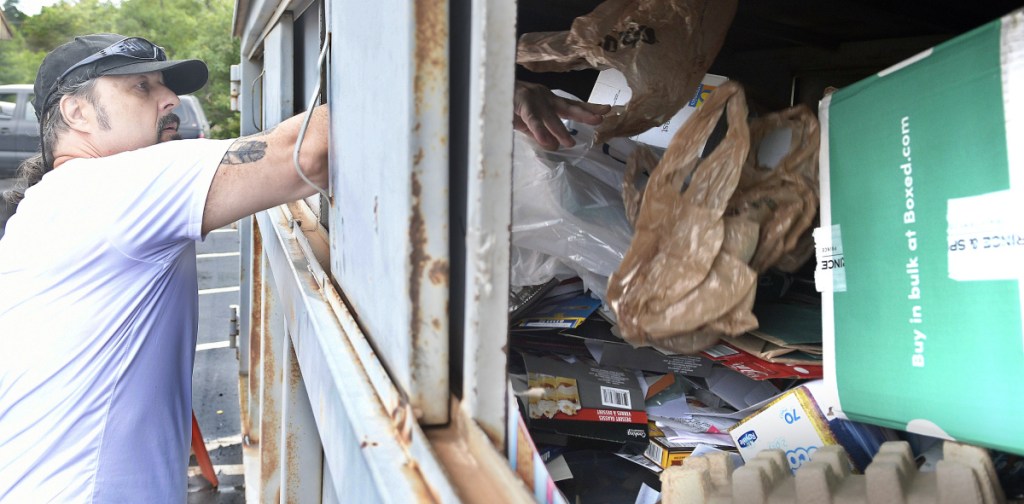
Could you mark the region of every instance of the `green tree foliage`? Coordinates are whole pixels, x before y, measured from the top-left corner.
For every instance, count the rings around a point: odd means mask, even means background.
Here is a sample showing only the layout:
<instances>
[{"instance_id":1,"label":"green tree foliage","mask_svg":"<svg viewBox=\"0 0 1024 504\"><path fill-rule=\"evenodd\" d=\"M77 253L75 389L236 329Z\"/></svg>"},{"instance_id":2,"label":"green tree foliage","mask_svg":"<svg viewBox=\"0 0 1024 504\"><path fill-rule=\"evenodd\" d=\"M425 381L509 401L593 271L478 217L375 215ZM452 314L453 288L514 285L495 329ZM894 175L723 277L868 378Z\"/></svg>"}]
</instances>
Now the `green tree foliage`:
<instances>
[{"instance_id":1,"label":"green tree foliage","mask_svg":"<svg viewBox=\"0 0 1024 504\"><path fill-rule=\"evenodd\" d=\"M17 28L20 27L21 23L26 16L18 8L18 0L5 0L3 4L4 17L13 28Z\"/></svg>"},{"instance_id":2,"label":"green tree foliage","mask_svg":"<svg viewBox=\"0 0 1024 504\"><path fill-rule=\"evenodd\" d=\"M28 48L24 38L18 30L12 27L13 31L13 39L0 42L0 84L25 83L32 83L39 65L45 55L45 51L34 51Z\"/></svg>"},{"instance_id":3,"label":"green tree foliage","mask_svg":"<svg viewBox=\"0 0 1024 504\"><path fill-rule=\"evenodd\" d=\"M79 35L108 32L145 37L164 47L171 59L200 59L206 62L211 73L207 86L193 94L199 98L213 127L213 137L230 138L239 135L238 116L229 110L229 84L230 66L239 60L239 41L231 35L233 0L122 0L118 5L109 0L62 0L52 6L44 7L38 15L26 16L17 9L18 0L4 0L5 17L10 8L20 14L19 25L13 25L15 39L0 43L0 84L33 82L38 66L47 52Z\"/></svg>"}]
</instances>

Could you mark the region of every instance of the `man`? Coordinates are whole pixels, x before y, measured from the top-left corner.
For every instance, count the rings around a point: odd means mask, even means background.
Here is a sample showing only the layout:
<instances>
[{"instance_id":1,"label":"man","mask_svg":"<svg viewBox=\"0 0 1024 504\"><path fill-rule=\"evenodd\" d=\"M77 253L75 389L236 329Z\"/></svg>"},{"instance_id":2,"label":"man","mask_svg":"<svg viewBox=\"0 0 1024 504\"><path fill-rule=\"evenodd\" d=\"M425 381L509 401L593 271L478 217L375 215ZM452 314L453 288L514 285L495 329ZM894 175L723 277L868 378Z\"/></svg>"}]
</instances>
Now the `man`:
<instances>
[{"instance_id":1,"label":"man","mask_svg":"<svg viewBox=\"0 0 1024 504\"><path fill-rule=\"evenodd\" d=\"M289 119L270 132L235 140L187 140L156 144L169 125L168 114L178 103L177 95L194 92L206 84L207 67L199 60L168 61L162 49L144 39L105 34L80 37L50 52L37 71L34 106L40 120L42 156L21 167L27 188L0 244L0 502L185 502L191 414L191 378L197 332L198 288L195 267L195 240L246 215L317 192L297 175L291 159L302 117ZM302 145L300 162L307 176L320 187L327 184L327 113L322 106L314 111Z\"/></svg>"}]
</instances>

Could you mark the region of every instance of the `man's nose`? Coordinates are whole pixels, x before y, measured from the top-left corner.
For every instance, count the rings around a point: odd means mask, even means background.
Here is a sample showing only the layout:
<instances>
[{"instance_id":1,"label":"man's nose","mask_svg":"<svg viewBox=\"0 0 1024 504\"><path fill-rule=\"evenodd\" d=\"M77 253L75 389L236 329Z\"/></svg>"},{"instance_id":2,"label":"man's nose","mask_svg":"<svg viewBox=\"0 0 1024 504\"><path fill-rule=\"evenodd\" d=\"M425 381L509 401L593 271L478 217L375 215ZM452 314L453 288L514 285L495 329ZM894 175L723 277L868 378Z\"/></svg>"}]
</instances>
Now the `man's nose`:
<instances>
[{"instance_id":1,"label":"man's nose","mask_svg":"<svg viewBox=\"0 0 1024 504\"><path fill-rule=\"evenodd\" d=\"M165 96L162 99L162 110L169 111L175 108L180 102L180 100L176 94L171 90L165 86L163 86L163 91L165 92Z\"/></svg>"}]
</instances>

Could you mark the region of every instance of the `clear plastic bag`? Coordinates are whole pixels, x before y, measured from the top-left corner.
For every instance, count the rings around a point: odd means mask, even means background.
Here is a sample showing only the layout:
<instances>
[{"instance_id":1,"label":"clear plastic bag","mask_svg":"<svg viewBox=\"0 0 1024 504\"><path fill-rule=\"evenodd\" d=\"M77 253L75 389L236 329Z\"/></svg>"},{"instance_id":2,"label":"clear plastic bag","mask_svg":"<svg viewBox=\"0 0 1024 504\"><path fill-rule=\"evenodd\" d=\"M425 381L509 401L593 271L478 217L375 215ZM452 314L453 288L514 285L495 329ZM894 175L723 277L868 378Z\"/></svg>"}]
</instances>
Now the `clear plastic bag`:
<instances>
[{"instance_id":1,"label":"clear plastic bag","mask_svg":"<svg viewBox=\"0 0 1024 504\"><path fill-rule=\"evenodd\" d=\"M535 285L554 278L582 277L585 287L603 301L608 276L617 268L632 240L633 230L626 216L621 191L625 161L637 143L627 139L615 139L606 144L593 145L593 127L569 121L567 125L577 141L576 147L555 151L544 151L523 134L516 132L514 141L511 282L512 286Z\"/></svg>"}]
</instances>

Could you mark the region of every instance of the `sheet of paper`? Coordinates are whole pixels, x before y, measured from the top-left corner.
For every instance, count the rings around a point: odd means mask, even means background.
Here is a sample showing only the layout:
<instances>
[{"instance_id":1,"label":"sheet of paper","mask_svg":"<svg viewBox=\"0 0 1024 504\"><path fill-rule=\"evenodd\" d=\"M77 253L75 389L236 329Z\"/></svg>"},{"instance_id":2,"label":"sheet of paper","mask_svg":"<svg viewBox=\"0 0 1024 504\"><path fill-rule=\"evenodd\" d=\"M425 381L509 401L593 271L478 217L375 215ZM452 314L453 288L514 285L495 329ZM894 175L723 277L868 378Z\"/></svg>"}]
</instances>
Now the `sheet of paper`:
<instances>
[{"instance_id":1,"label":"sheet of paper","mask_svg":"<svg viewBox=\"0 0 1024 504\"><path fill-rule=\"evenodd\" d=\"M707 379L708 386L710 391L724 400L730 405L738 410L742 410L774 396L780 394L778 388L768 381L759 381L753 380L735 371L725 368L714 368L711 374Z\"/></svg>"},{"instance_id":2,"label":"sheet of paper","mask_svg":"<svg viewBox=\"0 0 1024 504\"><path fill-rule=\"evenodd\" d=\"M561 455L545 464L553 481L559 481L572 479L573 475L568 465L563 456Z\"/></svg>"},{"instance_id":3,"label":"sheet of paper","mask_svg":"<svg viewBox=\"0 0 1024 504\"><path fill-rule=\"evenodd\" d=\"M658 502L660 498L660 493L644 483L643 482L635 502L637 504L654 504Z\"/></svg>"}]
</instances>

